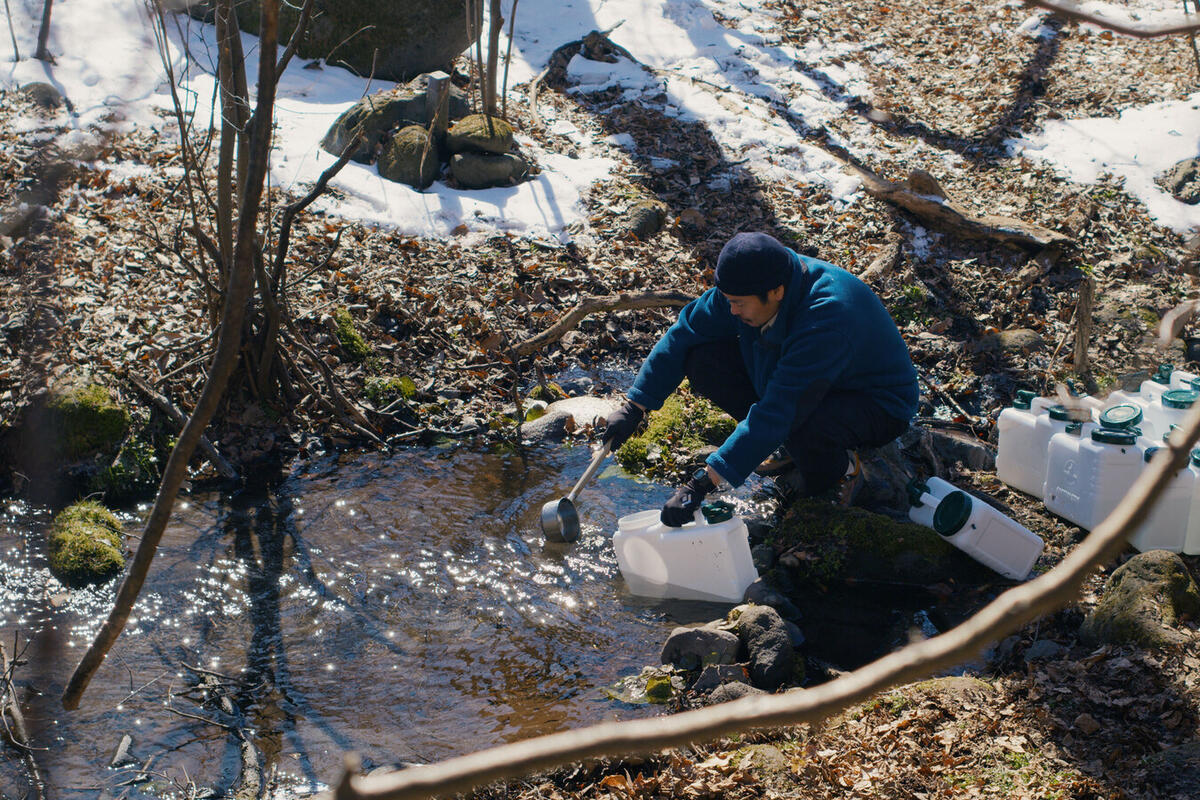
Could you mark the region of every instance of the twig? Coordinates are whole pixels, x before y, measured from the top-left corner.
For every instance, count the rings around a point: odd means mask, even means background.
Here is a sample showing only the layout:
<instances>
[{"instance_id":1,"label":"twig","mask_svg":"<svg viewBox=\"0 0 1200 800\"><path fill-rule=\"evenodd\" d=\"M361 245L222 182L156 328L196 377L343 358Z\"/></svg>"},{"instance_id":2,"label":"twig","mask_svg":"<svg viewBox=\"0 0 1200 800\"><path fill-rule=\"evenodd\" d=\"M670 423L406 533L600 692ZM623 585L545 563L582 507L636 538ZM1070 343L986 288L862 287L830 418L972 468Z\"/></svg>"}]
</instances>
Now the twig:
<instances>
[{"instance_id":1,"label":"twig","mask_svg":"<svg viewBox=\"0 0 1200 800\"><path fill-rule=\"evenodd\" d=\"M942 389L932 382L922 371L918 369L917 374L921 381L932 392L936 394L944 400L950 405L961 415L970 420L977 420L976 416L969 413L947 392Z\"/></svg>"},{"instance_id":2,"label":"twig","mask_svg":"<svg viewBox=\"0 0 1200 800\"><path fill-rule=\"evenodd\" d=\"M593 297L582 301L572 308L550 328L512 348L512 352L519 356L529 355L558 340L590 314L605 311L640 309L662 307L681 307L692 301L695 297L678 291L661 291L638 294L627 294Z\"/></svg>"}]
</instances>

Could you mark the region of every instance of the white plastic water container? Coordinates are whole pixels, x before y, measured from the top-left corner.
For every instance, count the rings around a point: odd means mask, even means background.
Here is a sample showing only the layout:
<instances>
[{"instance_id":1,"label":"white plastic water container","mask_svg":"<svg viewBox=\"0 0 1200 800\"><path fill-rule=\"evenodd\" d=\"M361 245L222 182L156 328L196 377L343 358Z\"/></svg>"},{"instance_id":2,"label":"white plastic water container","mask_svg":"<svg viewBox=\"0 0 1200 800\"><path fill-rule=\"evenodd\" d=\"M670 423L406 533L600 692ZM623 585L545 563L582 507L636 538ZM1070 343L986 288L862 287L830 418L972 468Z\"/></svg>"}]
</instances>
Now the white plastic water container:
<instances>
[{"instance_id":1,"label":"white plastic water container","mask_svg":"<svg viewBox=\"0 0 1200 800\"><path fill-rule=\"evenodd\" d=\"M1197 389L1197 382L1200 382L1200 374L1190 372L1183 370L1172 370L1170 380L1170 388Z\"/></svg>"},{"instance_id":2,"label":"white plastic water container","mask_svg":"<svg viewBox=\"0 0 1200 800\"><path fill-rule=\"evenodd\" d=\"M731 514L710 514L715 521L709 523L699 510L693 521L675 529L661 523L659 510L655 509L624 516L618 520L618 529L612 540L620 571L632 593L638 596L731 603L742 603L746 589L759 577L750 553L747 528L742 518Z\"/></svg>"},{"instance_id":3,"label":"white plastic water container","mask_svg":"<svg viewBox=\"0 0 1200 800\"><path fill-rule=\"evenodd\" d=\"M1161 364L1154 376L1141 382L1138 392L1147 403L1154 403L1160 398L1162 394L1172 388L1173 369L1171 364Z\"/></svg>"},{"instance_id":4,"label":"white plastic water container","mask_svg":"<svg viewBox=\"0 0 1200 800\"><path fill-rule=\"evenodd\" d=\"M1047 453L1047 475L1043 498L1046 509L1090 531L1113 511L1143 469L1143 455L1149 443L1139 437L1136 429L1126 430L1101 427L1085 423L1079 430L1055 434L1050 441Z\"/></svg>"},{"instance_id":5,"label":"white plastic water container","mask_svg":"<svg viewBox=\"0 0 1200 800\"><path fill-rule=\"evenodd\" d=\"M1004 409L1000 414L997 422L998 442L996 461L996 476L1006 484L1022 492L1041 498L1046 478L1046 458L1049 441L1054 434L1064 431L1071 422L1071 411L1060 405L1053 405L1043 413L1035 414L1018 406Z\"/></svg>"},{"instance_id":6,"label":"white plastic water container","mask_svg":"<svg viewBox=\"0 0 1200 800\"><path fill-rule=\"evenodd\" d=\"M1200 553L1200 504L1196 500L1197 491L1200 487L1200 449L1192 452L1189 464L1178 472L1161 494L1145 520L1130 536L1129 541L1132 546L1142 552L1155 549L1167 550L1178 553L1182 552L1190 555ZM1150 447L1145 450L1144 459L1147 463L1159 447Z\"/></svg>"},{"instance_id":7,"label":"white plastic water container","mask_svg":"<svg viewBox=\"0 0 1200 800\"><path fill-rule=\"evenodd\" d=\"M924 482L911 482L909 516L913 521L931 528L948 541L984 565L1013 580L1025 580L1044 547L1043 541L1035 534L984 502L960 490L942 479L932 477Z\"/></svg>"},{"instance_id":8,"label":"white plastic water container","mask_svg":"<svg viewBox=\"0 0 1200 800\"><path fill-rule=\"evenodd\" d=\"M1158 440L1171 429L1171 425L1180 425L1188 415L1200 396L1197 391L1190 389L1170 389L1161 393L1156 400L1147 405L1141 427L1144 434L1149 438Z\"/></svg>"}]
</instances>

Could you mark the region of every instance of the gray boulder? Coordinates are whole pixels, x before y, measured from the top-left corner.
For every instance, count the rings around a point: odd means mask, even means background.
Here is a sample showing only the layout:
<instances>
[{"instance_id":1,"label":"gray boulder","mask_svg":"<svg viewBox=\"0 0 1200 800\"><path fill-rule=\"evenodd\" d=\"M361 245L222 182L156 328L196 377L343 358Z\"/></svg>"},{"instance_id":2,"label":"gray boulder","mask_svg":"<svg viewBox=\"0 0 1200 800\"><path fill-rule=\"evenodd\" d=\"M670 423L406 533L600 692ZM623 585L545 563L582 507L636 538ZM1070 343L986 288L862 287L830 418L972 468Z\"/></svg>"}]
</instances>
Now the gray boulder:
<instances>
[{"instance_id":1,"label":"gray boulder","mask_svg":"<svg viewBox=\"0 0 1200 800\"><path fill-rule=\"evenodd\" d=\"M787 627L777 611L769 606L750 605L741 607L735 621L738 637L749 656L748 667L752 685L768 691L777 689L793 677L795 665L795 652Z\"/></svg>"},{"instance_id":2,"label":"gray boulder","mask_svg":"<svg viewBox=\"0 0 1200 800\"><path fill-rule=\"evenodd\" d=\"M1160 550L1152 550L1135 556L1115 571L1106 583L1101 601L1086 617L1080 629L1080 639L1091 645L1105 643L1124 644L1129 643L1147 647L1163 647L1184 643L1191 635L1177 628L1182 617L1196 619L1200 612L1200 592L1181 558L1176 554Z\"/></svg>"},{"instance_id":3,"label":"gray boulder","mask_svg":"<svg viewBox=\"0 0 1200 800\"><path fill-rule=\"evenodd\" d=\"M296 53L304 58L322 58L335 65L345 65L360 75L399 82L408 80L419 73L442 69L449 71L455 59L468 45L465 0L407 0L401 3L378 3L367 0L316 0L307 34L299 43ZM243 30L257 35L260 27L260 5L256 2L240 2L236 4L238 22ZM279 40L287 43L298 20L298 10L303 3L280 5ZM206 0L191 12L203 18L212 16L213 0Z\"/></svg>"},{"instance_id":4,"label":"gray boulder","mask_svg":"<svg viewBox=\"0 0 1200 800\"><path fill-rule=\"evenodd\" d=\"M732 664L736 659L740 643L739 637L730 632L709 627L690 628L686 627L676 627L666 641L661 654L661 664L671 664L684 670L695 670L705 666L716 664Z\"/></svg>"},{"instance_id":5,"label":"gray boulder","mask_svg":"<svg viewBox=\"0 0 1200 800\"><path fill-rule=\"evenodd\" d=\"M482 114L470 114L457 121L447 132L447 148L452 153L478 152L494 154L506 154L513 146L513 130L511 125L503 119Z\"/></svg>"},{"instance_id":6,"label":"gray boulder","mask_svg":"<svg viewBox=\"0 0 1200 800\"><path fill-rule=\"evenodd\" d=\"M409 185L423 190L435 180L440 170L440 166L435 147L431 145L426 129L419 125L411 125L398 132L384 147L378 159L377 168L380 175L389 180Z\"/></svg>"},{"instance_id":7,"label":"gray boulder","mask_svg":"<svg viewBox=\"0 0 1200 800\"><path fill-rule=\"evenodd\" d=\"M795 604L780 592L768 584L760 577L750 584L742 598L748 603L772 607L781 614L791 618L800 618L800 611Z\"/></svg>"},{"instance_id":8,"label":"gray boulder","mask_svg":"<svg viewBox=\"0 0 1200 800\"><path fill-rule=\"evenodd\" d=\"M64 104L65 99L58 89L51 84L43 82L31 82L20 87L20 93L26 97L36 105L45 110L52 110L57 109Z\"/></svg>"},{"instance_id":9,"label":"gray boulder","mask_svg":"<svg viewBox=\"0 0 1200 800\"><path fill-rule=\"evenodd\" d=\"M513 185L521 181L528 175L530 165L519 155L506 153L500 155L472 153L460 153L452 156L450 162L450 172L460 187L468 189L481 189Z\"/></svg>"},{"instance_id":10,"label":"gray boulder","mask_svg":"<svg viewBox=\"0 0 1200 800\"><path fill-rule=\"evenodd\" d=\"M521 426L520 432L523 439L539 442L561 441L566 434L588 425L598 429L607 424L607 416L622 405L622 400L589 396L582 396L557 401L549 405L542 416Z\"/></svg>"},{"instance_id":11,"label":"gray boulder","mask_svg":"<svg viewBox=\"0 0 1200 800\"><path fill-rule=\"evenodd\" d=\"M392 129L416 124L427 127L431 121L427 112L428 101L426 91L429 76L421 75L408 84L362 98L349 109L341 114L323 138L320 146L328 152L339 156L350 143L355 131L361 128L362 142L350 158L360 163L374 162L377 149L385 143ZM452 85L448 102L448 115L451 120L469 113L469 104L463 91Z\"/></svg>"}]
</instances>

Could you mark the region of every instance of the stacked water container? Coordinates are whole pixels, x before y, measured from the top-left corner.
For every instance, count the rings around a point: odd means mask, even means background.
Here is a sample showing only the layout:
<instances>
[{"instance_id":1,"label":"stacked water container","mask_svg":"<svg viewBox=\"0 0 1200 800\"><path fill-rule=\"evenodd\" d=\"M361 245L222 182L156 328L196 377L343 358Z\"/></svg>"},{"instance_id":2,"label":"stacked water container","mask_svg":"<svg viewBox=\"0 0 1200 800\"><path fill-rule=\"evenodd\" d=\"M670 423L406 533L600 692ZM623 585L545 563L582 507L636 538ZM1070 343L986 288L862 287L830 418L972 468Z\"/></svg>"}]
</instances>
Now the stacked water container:
<instances>
[{"instance_id":1,"label":"stacked water container","mask_svg":"<svg viewBox=\"0 0 1200 800\"><path fill-rule=\"evenodd\" d=\"M1088 397L1074 413L1030 392L1019 392L1012 407L1002 411L998 423L997 477L1014 488L1042 498L1048 510L1090 531L1114 510L1172 428L1180 424L1200 398L1200 377L1164 365L1154 376L1141 384L1138 392L1112 392L1103 410L1095 414L1096 400ZM1200 555L1200 451L1196 451L1190 465L1178 473L1150 515L1129 538L1138 550L1161 549Z\"/></svg>"}]
</instances>

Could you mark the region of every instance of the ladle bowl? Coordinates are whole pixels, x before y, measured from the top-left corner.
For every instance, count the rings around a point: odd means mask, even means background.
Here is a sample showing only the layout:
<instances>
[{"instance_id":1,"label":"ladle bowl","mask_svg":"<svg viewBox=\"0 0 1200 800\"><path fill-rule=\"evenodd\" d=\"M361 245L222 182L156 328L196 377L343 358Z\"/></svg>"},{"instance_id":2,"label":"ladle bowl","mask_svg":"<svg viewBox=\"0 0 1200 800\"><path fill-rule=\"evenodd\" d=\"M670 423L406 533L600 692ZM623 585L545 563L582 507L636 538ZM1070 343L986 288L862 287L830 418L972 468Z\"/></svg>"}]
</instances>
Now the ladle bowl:
<instances>
[{"instance_id":1,"label":"ladle bowl","mask_svg":"<svg viewBox=\"0 0 1200 800\"><path fill-rule=\"evenodd\" d=\"M574 501L580 490L595 473L612 448L606 442L596 453L588 467L577 483L565 497L545 503L542 508L540 519L542 530L548 541L559 542L573 542L578 539L580 532L579 514Z\"/></svg>"}]
</instances>

